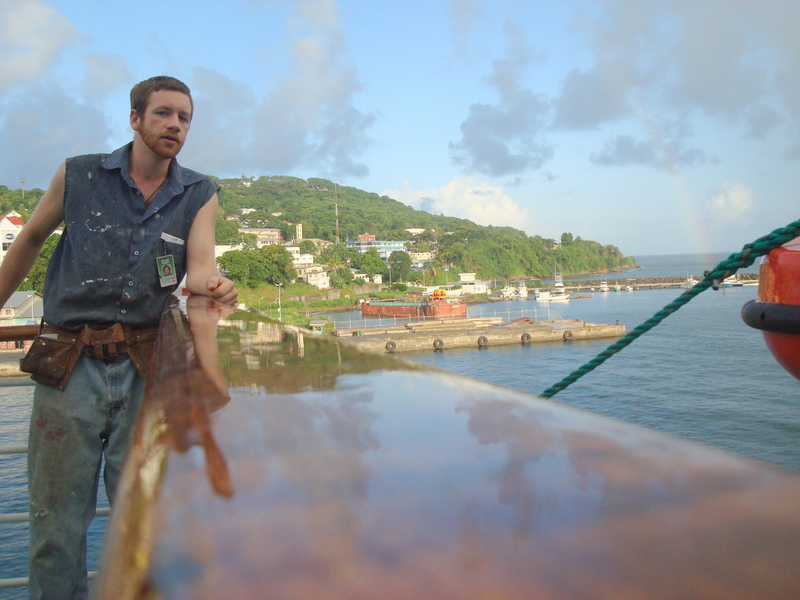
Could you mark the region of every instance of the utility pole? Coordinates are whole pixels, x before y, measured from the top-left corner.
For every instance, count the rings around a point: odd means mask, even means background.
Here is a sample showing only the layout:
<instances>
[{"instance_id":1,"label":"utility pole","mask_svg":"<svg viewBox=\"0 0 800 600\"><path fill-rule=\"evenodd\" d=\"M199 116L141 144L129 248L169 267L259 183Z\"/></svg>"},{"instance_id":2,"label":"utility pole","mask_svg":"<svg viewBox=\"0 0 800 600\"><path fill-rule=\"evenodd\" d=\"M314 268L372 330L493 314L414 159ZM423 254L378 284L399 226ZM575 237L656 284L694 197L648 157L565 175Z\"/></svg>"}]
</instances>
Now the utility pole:
<instances>
[{"instance_id":1,"label":"utility pole","mask_svg":"<svg viewBox=\"0 0 800 600\"><path fill-rule=\"evenodd\" d=\"M336 242L339 243L340 241L339 220L338 209L338 201L337 184L335 184L335 210L336 232Z\"/></svg>"},{"instance_id":2,"label":"utility pole","mask_svg":"<svg viewBox=\"0 0 800 600\"><path fill-rule=\"evenodd\" d=\"M22 195L22 200L24 204L25 196L25 187L24 189L25 183L25 179L20 179Z\"/></svg>"},{"instance_id":3,"label":"utility pole","mask_svg":"<svg viewBox=\"0 0 800 600\"><path fill-rule=\"evenodd\" d=\"M282 283L277 283L279 284L276 284L278 288L278 319L281 323L282 322L282 318L281 299L281 291Z\"/></svg>"}]
</instances>

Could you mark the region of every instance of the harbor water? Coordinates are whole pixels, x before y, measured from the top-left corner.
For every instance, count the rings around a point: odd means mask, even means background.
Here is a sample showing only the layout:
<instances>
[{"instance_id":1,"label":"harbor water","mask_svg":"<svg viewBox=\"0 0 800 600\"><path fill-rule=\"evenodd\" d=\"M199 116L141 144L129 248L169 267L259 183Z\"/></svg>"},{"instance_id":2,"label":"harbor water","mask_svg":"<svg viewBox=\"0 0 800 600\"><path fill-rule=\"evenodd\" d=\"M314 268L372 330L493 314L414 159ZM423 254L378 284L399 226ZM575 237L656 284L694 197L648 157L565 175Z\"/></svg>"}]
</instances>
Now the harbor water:
<instances>
[{"instance_id":1,"label":"harbor water","mask_svg":"<svg viewBox=\"0 0 800 600\"><path fill-rule=\"evenodd\" d=\"M707 290L589 374L554 396L552 400L794 470L800 470L800 382L784 371L767 350L761 333L745 325L740 316L742 306L757 295L757 286ZM401 357L531 394L538 395L596 356L612 342L607 339L546 344L535 344L403 353ZM541 319L579 319L595 323L622 323L630 330L647 320L685 290L664 289L597 293L551 307L534 299L469 305L468 317L495 316L510 320L524 316ZM637 257L640 269L582 279L612 279L701 276L719 263L727 254ZM344 326L362 326L359 312L326 315ZM759 272L756 264L741 272Z\"/></svg>"},{"instance_id":2,"label":"harbor water","mask_svg":"<svg viewBox=\"0 0 800 600\"><path fill-rule=\"evenodd\" d=\"M706 291L608 361L553 397L552 402L560 402L800 472L800 383L778 366L765 347L761 333L746 326L739 315L743 304L756 296L757 287L738 287ZM405 353L402 358L537 395L607 348L610 340L599 340ZM596 323L622 322L631 330L676 298L684 290L668 289L597 293L556 306L550 318L579 319ZM636 257L642 268L593 278L602 279L700 276L727 255L679 255L667 257ZM26 444L32 388L0 388L0 445ZM24 456L0 456L0 513L27 511ZM0 579L26 576L27 524L12 524L0 526ZM509 320L523 316L547 318L543 304L532 299L469 305L469 316L499 316ZM90 568L96 568L105 519L95 519L90 534ZM326 315L346 327L361 319L356 311ZM0 590L0 600L27 598L24 589ZM756 264L747 271L758 271Z\"/></svg>"},{"instance_id":3,"label":"harbor water","mask_svg":"<svg viewBox=\"0 0 800 600\"><path fill-rule=\"evenodd\" d=\"M26 445L33 392L33 387L29 386L0 387L0 445L7 446ZM26 458L24 454L0 455L0 513L4 514L28 512ZM28 532L27 522L0 524L0 579L7 579L27 577ZM99 561L100 549L107 518L95 518L89 529L87 557L90 570L96 570ZM0 600L23 600L28 598L27 588L0 588ZM101 482L98 498L98 507L108 507L104 487Z\"/></svg>"}]
</instances>

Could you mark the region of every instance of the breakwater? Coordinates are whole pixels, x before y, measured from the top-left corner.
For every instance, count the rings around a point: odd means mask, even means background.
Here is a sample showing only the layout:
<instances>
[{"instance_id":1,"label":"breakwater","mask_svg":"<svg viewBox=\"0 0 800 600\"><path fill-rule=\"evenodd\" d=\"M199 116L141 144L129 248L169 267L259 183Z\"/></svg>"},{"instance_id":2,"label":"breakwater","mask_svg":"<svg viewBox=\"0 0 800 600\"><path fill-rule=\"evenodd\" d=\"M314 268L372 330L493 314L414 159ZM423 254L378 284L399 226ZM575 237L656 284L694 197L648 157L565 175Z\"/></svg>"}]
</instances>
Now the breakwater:
<instances>
[{"instance_id":1,"label":"breakwater","mask_svg":"<svg viewBox=\"0 0 800 600\"><path fill-rule=\"evenodd\" d=\"M655 277L637 278L633 277L619 278L609 278L602 279L611 288L631 286L634 289L654 289L677 288L686 285L687 277ZM596 279L589 280L567 279L565 283L566 290L575 291L596 291L600 284L600 280ZM736 278L737 284L744 285L757 285L759 277L757 273L737 273ZM699 280L699 275L694 277Z\"/></svg>"},{"instance_id":2,"label":"breakwater","mask_svg":"<svg viewBox=\"0 0 800 600\"><path fill-rule=\"evenodd\" d=\"M577 319L546 321L536 321L525 317L506 324L498 317L416 322L384 327L354 328L338 328L335 335L365 351L389 353L430 350L443 350L452 348L487 347L503 345L569 341L621 337L626 333L626 327L618 322L612 325L596 324Z\"/></svg>"}]
</instances>

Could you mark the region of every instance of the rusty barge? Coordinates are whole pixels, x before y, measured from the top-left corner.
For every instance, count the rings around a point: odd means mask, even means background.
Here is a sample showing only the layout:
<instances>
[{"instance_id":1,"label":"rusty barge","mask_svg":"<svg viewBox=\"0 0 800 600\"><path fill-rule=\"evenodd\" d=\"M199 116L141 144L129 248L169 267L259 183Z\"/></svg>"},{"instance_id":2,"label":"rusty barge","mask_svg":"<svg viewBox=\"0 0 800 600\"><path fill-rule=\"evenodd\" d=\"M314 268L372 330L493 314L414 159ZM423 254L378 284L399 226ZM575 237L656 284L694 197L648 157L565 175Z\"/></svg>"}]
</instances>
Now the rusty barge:
<instances>
[{"instance_id":1,"label":"rusty barge","mask_svg":"<svg viewBox=\"0 0 800 600\"><path fill-rule=\"evenodd\" d=\"M428 318L454 318L467 317L467 303L459 299L447 298L444 290L436 290L431 297L425 297L383 300L373 298L361 300L359 303L362 316L367 317L380 317L384 316L407 317L423 319Z\"/></svg>"}]
</instances>

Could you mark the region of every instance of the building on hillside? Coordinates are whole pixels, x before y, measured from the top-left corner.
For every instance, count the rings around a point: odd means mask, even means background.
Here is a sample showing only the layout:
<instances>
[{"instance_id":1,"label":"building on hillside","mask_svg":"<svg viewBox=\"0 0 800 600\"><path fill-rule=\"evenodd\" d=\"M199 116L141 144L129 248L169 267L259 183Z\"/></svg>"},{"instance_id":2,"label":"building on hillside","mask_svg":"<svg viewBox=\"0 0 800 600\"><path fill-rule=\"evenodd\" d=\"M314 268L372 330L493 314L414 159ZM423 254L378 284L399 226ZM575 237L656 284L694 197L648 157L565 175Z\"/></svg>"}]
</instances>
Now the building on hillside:
<instances>
[{"instance_id":1,"label":"building on hillside","mask_svg":"<svg viewBox=\"0 0 800 600\"><path fill-rule=\"evenodd\" d=\"M33 291L18 291L11 294L10 298L0 311L0 326L35 325L40 323L43 313L43 302L41 293ZM0 342L0 350L26 349L31 345L31 340L24 342Z\"/></svg>"},{"instance_id":2,"label":"building on hillside","mask_svg":"<svg viewBox=\"0 0 800 600\"><path fill-rule=\"evenodd\" d=\"M235 244L215 245L214 250L215 259L220 257L223 254L228 251L237 250L242 250L244 246L240 242Z\"/></svg>"},{"instance_id":3,"label":"building on hillside","mask_svg":"<svg viewBox=\"0 0 800 600\"><path fill-rule=\"evenodd\" d=\"M428 264L433 260L433 253L429 251L425 252L412 252L408 252L411 260L411 265L412 269L418 270L425 269Z\"/></svg>"},{"instance_id":4,"label":"building on hillside","mask_svg":"<svg viewBox=\"0 0 800 600\"><path fill-rule=\"evenodd\" d=\"M371 276L351 269L354 279L362 278L366 283L381 284L383 283L382 274L375 274Z\"/></svg>"},{"instance_id":5,"label":"building on hillside","mask_svg":"<svg viewBox=\"0 0 800 600\"><path fill-rule=\"evenodd\" d=\"M404 230L415 236L420 235L426 231L426 229L424 228L407 228Z\"/></svg>"},{"instance_id":6,"label":"building on hillside","mask_svg":"<svg viewBox=\"0 0 800 600\"><path fill-rule=\"evenodd\" d=\"M313 242L316 248L317 252L321 251L330 246L334 243L334 242L317 238L304 238L303 241L309 241Z\"/></svg>"},{"instance_id":7,"label":"building on hillside","mask_svg":"<svg viewBox=\"0 0 800 600\"><path fill-rule=\"evenodd\" d=\"M301 254L299 246L284 246L285 249L290 253L293 264L296 269L299 266L305 266L313 264L315 259L314 255L310 254Z\"/></svg>"},{"instance_id":8,"label":"building on hillside","mask_svg":"<svg viewBox=\"0 0 800 600\"><path fill-rule=\"evenodd\" d=\"M326 289L330 288L330 282L328 273L325 270L325 266L320 264L313 263L306 265L296 265L295 268L298 278L320 289Z\"/></svg>"},{"instance_id":9,"label":"building on hillside","mask_svg":"<svg viewBox=\"0 0 800 600\"><path fill-rule=\"evenodd\" d=\"M462 293L467 294L484 294L489 292L489 281L476 280L476 273L461 273L459 274L461 289L462 287Z\"/></svg>"},{"instance_id":10,"label":"building on hillside","mask_svg":"<svg viewBox=\"0 0 800 600\"><path fill-rule=\"evenodd\" d=\"M375 236L370 234L359 235L357 241L348 241L344 243L348 246L355 248L364 255L371 247L377 250L379 257L385 260L395 251L406 251L406 241L385 241L377 240Z\"/></svg>"},{"instance_id":11,"label":"building on hillside","mask_svg":"<svg viewBox=\"0 0 800 600\"><path fill-rule=\"evenodd\" d=\"M5 257L5 255L11 244L15 239L25 224L24 220L18 212L14 211L9 211L0 217L0 238L2 238L2 246L0 250L0 263Z\"/></svg>"},{"instance_id":12,"label":"building on hillside","mask_svg":"<svg viewBox=\"0 0 800 600\"><path fill-rule=\"evenodd\" d=\"M255 228L249 229L238 229L238 232L243 235L250 234L255 234L259 246L280 244L283 240L281 230L276 228Z\"/></svg>"}]
</instances>

